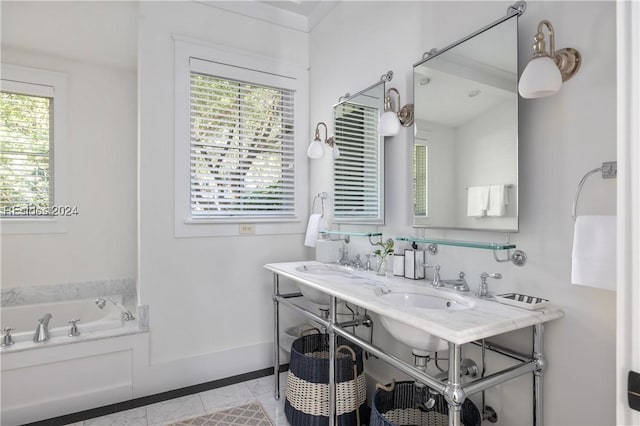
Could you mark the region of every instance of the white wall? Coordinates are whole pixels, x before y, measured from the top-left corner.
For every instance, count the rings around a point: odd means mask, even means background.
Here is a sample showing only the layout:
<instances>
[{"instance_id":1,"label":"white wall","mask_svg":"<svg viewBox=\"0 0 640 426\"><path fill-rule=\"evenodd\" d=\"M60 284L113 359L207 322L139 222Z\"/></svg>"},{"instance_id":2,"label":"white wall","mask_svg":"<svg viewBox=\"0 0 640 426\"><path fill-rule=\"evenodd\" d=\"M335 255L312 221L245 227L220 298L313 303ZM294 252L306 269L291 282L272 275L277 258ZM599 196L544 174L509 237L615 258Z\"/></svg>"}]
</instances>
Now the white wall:
<instances>
[{"instance_id":1,"label":"white wall","mask_svg":"<svg viewBox=\"0 0 640 426\"><path fill-rule=\"evenodd\" d=\"M60 72L68 75L68 84L66 165L67 203L78 207L79 215L67 218L66 233L56 234L2 235L2 287L6 288L136 277L136 102L135 47L137 8L131 4L35 2L2 2L2 62Z\"/></svg>"},{"instance_id":2,"label":"white wall","mask_svg":"<svg viewBox=\"0 0 640 426\"><path fill-rule=\"evenodd\" d=\"M273 331L272 277L263 267L264 263L301 259L310 254L303 250L303 234L193 238L176 238L174 234L174 56L172 35L187 37L206 43L238 49L304 67L308 66L308 35L213 7L191 2L142 2L140 6L139 61L139 127L140 131L139 150L139 287L140 303L150 305L151 348L149 377L140 393L154 392L229 376L271 366ZM311 135L304 132L296 140L299 149L305 149ZM307 219L303 217L300 229L304 229Z\"/></svg>"},{"instance_id":3,"label":"white wall","mask_svg":"<svg viewBox=\"0 0 640 426\"><path fill-rule=\"evenodd\" d=\"M546 325L546 345L549 367L545 382L545 422L551 425L596 425L615 424L615 293L570 285L572 233L571 205L579 179L589 170L616 157L615 2L533 2L529 1L519 27L520 71L531 54L532 41L539 20L549 19L556 29L556 47L574 47L582 52L584 60L581 71L553 97L535 100L520 100L520 233L511 235L511 239L530 257L525 267L493 262L492 252L441 246L437 257L428 260L441 264L444 278L456 277L459 270L464 270L472 287L478 286L480 272L502 272L504 280L490 282L490 290L497 292L515 291L547 297L564 309L567 317ZM331 120L331 107L345 91L354 92L373 83L388 69L394 70L394 79L389 85L399 89L404 102L410 101L413 64L432 47L443 47L504 15L509 2L342 2L311 32L310 45L311 52L310 117L312 121ZM404 130L386 142L386 237L414 233L411 227L411 131ZM531 423L531 380L527 376L487 392L488 403L498 410L500 425L523 425ZM579 213L615 213L615 182L593 177L585 187ZM503 241L503 234L485 232L427 231L428 235L462 240ZM311 194L326 189L331 176L330 158L312 164ZM410 359L409 352L377 328L376 343ZM520 331L503 337L508 344L526 350L530 344L530 333ZM397 373L376 363L369 370L382 381ZM490 368L497 368L504 362L496 357L490 357Z\"/></svg>"}]
</instances>

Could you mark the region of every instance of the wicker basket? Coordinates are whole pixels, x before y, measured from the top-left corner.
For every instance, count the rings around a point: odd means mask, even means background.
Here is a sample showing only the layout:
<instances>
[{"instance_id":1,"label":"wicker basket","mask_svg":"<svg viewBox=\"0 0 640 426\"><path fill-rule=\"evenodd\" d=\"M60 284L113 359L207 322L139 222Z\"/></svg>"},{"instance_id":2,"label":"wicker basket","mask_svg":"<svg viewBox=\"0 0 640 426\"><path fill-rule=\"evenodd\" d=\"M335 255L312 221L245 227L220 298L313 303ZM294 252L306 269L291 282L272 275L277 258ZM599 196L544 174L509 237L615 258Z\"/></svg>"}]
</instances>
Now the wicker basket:
<instances>
[{"instance_id":1,"label":"wicker basket","mask_svg":"<svg viewBox=\"0 0 640 426\"><path fill-rule=\"evenodd\" d=\"M292 426L324 426L329 424L329 338L327 334L314 334L301 337L295 340L292 346L287 383L285 405L285 414L288 421ZM336 412L338 416L337 426L357 426L368 423L370 411L366 404L366 385L364 375L362 349L339 336L335 367L336 375Z\"/></svg>"},{"instance_id":2,"label":"wicker basket","mask_svg":"<svg viewBox=\"0 0 640 426\"><path fill-rule=\"evenodd\" d=\"M414 382L397 382L393 390L389 391L378 389L374 397L371 419L369 426L448 426L449 422L448 413L448 406L445 399L442 395L431 395L436 401L434 407L427 412L416 408L416 387ZM462 405L461 421L464 426L481 426L481 416L476 406L467 398Z\"/></svg>"}]
</instances>

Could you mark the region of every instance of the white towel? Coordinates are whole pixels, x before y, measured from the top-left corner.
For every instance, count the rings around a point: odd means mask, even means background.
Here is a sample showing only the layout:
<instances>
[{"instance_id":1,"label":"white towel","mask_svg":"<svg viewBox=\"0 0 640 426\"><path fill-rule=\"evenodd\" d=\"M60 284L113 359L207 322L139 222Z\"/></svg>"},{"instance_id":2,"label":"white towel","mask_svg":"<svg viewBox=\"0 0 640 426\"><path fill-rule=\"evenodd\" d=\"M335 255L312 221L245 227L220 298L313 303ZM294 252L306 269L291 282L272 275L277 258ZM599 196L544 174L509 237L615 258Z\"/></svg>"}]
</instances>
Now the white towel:
<instances>
[{"instance_id":1,"label":"white towel","mask_svg":"<svg viewBox=\"0 0 640 426\"><path fill-rule=\"evenodd\" d=\"M506 206L508 203L508 191L505 185L493 185L489 187L489 201L487 211L487 216L491 216L498 217L504 216L506 212Z\"/></svg>"},{"instance_id":2,"label":"white towel","mask_svg":"<svg viewBox=\"0 0 640 426\"><path fill-rule=\"evenodd\" d=\"M328 228L327 220L323 218L321 214L311 214L309 218L305 239L304 245L310 247L315 247L318 236L318 231L325 230Z\"/></svg>"},{"instance_id":3,"label":"white towel","mask_svg":"<svg viewBox=\"0 0 640 426\"><path fill-rule=\"evenodd\" d=\"M574 284L601 288L616 291L616 216L605 216L591 215L589 216L578 216L575 221L572 257L572 283Z\"/></svg>"},{"instance_id":4,"label":"white towel","mask_svg":"<svg viewBox=\"0 0 640 426\"><path fill-rule=\"evenodd\" d=\"M469 187L467 191L467 216L474 217L479 217L486 216L489 203L489 186L475 186L473 187Z\"/></svg>"}]
</instances>

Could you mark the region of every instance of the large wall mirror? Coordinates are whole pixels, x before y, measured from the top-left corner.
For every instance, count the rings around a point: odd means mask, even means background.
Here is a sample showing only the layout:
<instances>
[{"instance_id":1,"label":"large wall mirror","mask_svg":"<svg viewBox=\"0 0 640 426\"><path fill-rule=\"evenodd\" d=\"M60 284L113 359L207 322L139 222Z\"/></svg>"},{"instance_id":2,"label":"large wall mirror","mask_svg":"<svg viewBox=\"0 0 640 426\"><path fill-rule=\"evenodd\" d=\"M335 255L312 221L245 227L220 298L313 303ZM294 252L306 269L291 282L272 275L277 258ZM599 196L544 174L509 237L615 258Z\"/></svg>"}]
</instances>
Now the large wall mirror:
<instances>
[{"instance_id":1,"label":"large wall mirror","mask_svg":"<svg viewBox=\"0 0 640 426\"><path fill-rule=\"evenodd\" d=\"M465 40L428 56L414 66L415 137L414 142L414 226L418 227L508 231L518 231L518 104L517 85L518 71L517 26L518 20L516 14L484 29Z\"/></svg>"},{"instance_id":2,"label":"large wall mirror","mask_svg":"<svg viewBox=\"0 0 640 426\"><path fill-rule=\"evenodd\" d=\"M384 106L385 81L389 81L393 75L389 72L377 83L352 96L348 96L333 107L334 119L335 142L340 156L334 160L334 203L333 218L335 223L368 224L384 224L384 138L379 135L377 129L379 118Z\"/></svg>"}]
</instances>

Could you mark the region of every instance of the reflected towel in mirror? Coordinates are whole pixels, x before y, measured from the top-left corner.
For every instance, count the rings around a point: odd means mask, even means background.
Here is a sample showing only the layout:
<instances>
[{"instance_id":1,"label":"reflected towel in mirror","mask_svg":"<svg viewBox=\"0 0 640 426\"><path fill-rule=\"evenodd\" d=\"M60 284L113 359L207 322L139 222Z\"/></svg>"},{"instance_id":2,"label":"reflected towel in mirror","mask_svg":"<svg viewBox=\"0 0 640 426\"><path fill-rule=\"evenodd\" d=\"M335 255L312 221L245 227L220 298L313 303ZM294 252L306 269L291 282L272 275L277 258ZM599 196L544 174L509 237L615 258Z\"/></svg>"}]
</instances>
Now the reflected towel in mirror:
<instances>
[{"instance_id":1,"label":"reflected towel in mirror","mask_svg":"<svg viewBox=\"0 0 640 426\"><path fill-rule=\"evenodd\" d=\"M489 188L489 198L488 207L486 212L487 216L500 217L506 215L506 207L508 204L508 191L506 185L490 185Z\"/></svg>"},{"instance_id":2,"label":"reflected towel in mirror","mask_svg":"<svg viewBox=\"0 0 640 426\"><path fill-rule=\"evenodd\" d=\"M469 187L467 191L467 216L474 217L481 217L487 215L487 210L489 206L489 186L476 186L472 187Z\"/></svg>"}]
</instances>

